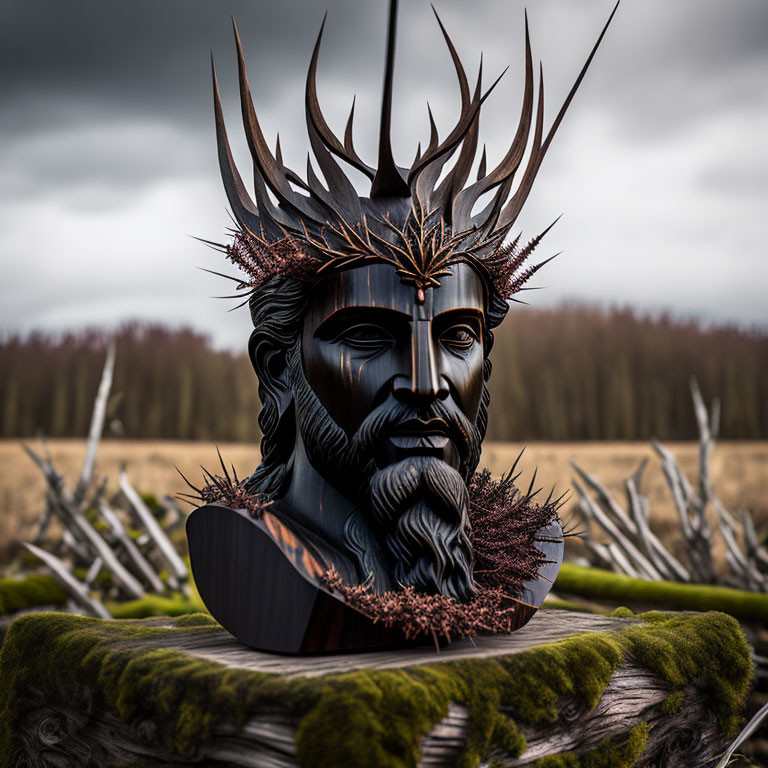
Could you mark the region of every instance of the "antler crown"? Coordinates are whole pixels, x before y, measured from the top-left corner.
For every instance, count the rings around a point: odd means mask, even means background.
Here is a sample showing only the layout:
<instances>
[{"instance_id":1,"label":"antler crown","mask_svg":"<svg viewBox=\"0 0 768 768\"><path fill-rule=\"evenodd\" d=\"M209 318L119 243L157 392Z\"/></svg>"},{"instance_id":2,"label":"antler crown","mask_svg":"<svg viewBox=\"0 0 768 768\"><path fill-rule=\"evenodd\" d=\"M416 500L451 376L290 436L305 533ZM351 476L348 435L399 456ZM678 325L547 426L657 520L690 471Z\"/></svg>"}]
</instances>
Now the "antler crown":
<instances>
[{"instance_id":1,"label":"antler crown","mask_svg":"<svg viewBox=\"0 0 768 768\"><path fill-rule=\"evenodd\" d=\"M331 131L317 99L316 76L325 18L312 53L305 88L306 122L312 153L326 183L320 180L308 155L306 180L284 165L278 136L275 153L268 148L252 102L239 33L234 25L243 124L254 167L253 195L247 191L231 154L213 61L214 108L220 169L229 203L238 226L233 244L219 247L249 275L240 286L255 289L277 275L312 280L331 270L346 268L369 260L393 264L402 280L415 284L420 296L458 261L469 261L486 277L502 298L509 300L546 261L524 268L526 261L547 230L522 247L519 235L510 245L502 245L520 213L551 142L618 8L617 3L545 136L543 71L540 63L537 95L527 15L525 19L525 80L520 119L508 151L496 167L488 171L484 147L474 183L467 184L478 149L480 109L501 78L484 91L482 84L482 61L472 93L463 64L439 16L435 14L457 74L462 108L455 126L441 141L429 107L430 141L423 153L420 145L411 167L397 166L392 153L390 134L398 0L390 0L386 61L381 115L377 168L364 163L353 145L354 100L342 141ZM355 168L371 180L369 197L359 196L337 159ZM495 192L480 212L473 212L482 195ZM444 176L444 168L455 155L456 160Z\"/></svg>"}]
</instances>

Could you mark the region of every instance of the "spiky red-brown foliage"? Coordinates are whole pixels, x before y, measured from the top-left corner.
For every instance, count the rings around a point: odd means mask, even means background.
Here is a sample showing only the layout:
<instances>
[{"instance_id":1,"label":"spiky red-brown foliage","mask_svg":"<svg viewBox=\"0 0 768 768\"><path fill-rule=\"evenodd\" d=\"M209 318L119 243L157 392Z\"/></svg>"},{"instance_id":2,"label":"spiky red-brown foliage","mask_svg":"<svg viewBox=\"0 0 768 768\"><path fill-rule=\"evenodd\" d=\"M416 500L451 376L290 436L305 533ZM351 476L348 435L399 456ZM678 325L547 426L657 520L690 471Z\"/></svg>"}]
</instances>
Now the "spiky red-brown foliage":
<instances>
[{"instance_id":1,"label":"spiky red-brown foliage","mask_svg":"<svg viewBox=\"0 0 768 768\"><path fill-rule=\"evenodd\" d=\"M515 486L511 474L495 481L487 469L475 474L470 483L470 520L472 528L471 539L475 556L474 574L477 583L488 589L499 588L511 596L519 596L524 582L535 577L546 557L536 546L536 538L539 531L556 518L558 500L540 505L533 502L532 488L524 495Z\"/></svg>"},{"instance_id":2,"label":"spiky red-brown foliage","mask_svg":"<svg viewBox=\"0 0 768 768\"><path fill-rule=\"evenodd\" d=\"M552 225L521 247L520 242L521 234L508 244L500 247L488 257L480 261L488 270L494 289L504 300L508 300L522 289L525 285L552 257L523 269L523 267Z\"/></svg>"},{"instance_id":3,"label":"spiky red-brown foliage","mask_svg":"<svg viewBox=\"0 0 768 768\"><path fill-rule=\"evenodd\" d=\"M256 290L274 277L280 276L305 281L316 279L324 272L340 270L368 261L382 261L395 267L400 278L422 289L439 286L440 278L449 273L451 265L465 260L484 266L494 289L503 300L509 300L547 261L522 269L549 228L521 247L519 237L485 257L473 256L476 246L466 253L462 252L462 242L468 233L449 234L442 219L428 224L419 208L407 221L402 230L386 223L397 239L391 243L362 223L361 232L340 219L338 226L328 223L320 236L288 235L274 242L245 229L235 230L232 245L219 247L231 262L242 269L249 277L240 284L241 289Z\"/></svg>"},{"instance_id":4,"label":"spiky red-brown foliage","mask_svg":"<svg viewBox=\"0 0 768 768\"><path fill-rule=\"evenodd\" d=\"M334 567L323 575L324 584L351 606L377 623L400 628L407 638L428 634L445 637L469 637L480 633L497 634L510 632L516 625L516 614L527 606L518 599L525 581L535 578L546 557L536 546L536 536L544 526L556 519L559 500L539 505L533 502L532 486L525 495L516 488L511 474L495 481L487 469L475 474L470 483L470 508L471 536L475 557L474 574L477 594L469 603L461 603L447 596L418 593L413 587L381 593L374 591L371 582L355 585L345 584ZM268 504L249 494L241 483L231 478L222 462L224 477L206 473L209 483L197 491L199 499L207 503L218 501L233 507L247 509L254 515L259 516Z\"/></svg>"},{"instance_id":5,"label":"spiky red-brown foliage","mask_svg":"<svg viewBox=\"0 0 768 768\"><path fill-rule=\"evenodd\" d=\"M183 498L195 504L223 503L234 509L245 509L249 511L252 517L258 518L271 503L248 491L244 482L239 480L234 466L231 467L231 474L227 468L219 451L218 455L223 474L219 475L214 474L203 468L205 483L199 488L195 486L179 471L180 475L195 494L178 494Z\"/></svg>"},{"instance_id":6,"label":"spiky red-brown foliage","mask_svg":"<svg viewBox=\"0 0 768 768\"><path fill-rule=\"evenodd\" d=\"M367 616L375 623L380 623L389 628L398 627L408 639L426 634L444 637L448 640L457 637L467 637L482 633L497 634L511 632L518 604L506 597L501 589L480 589L477 595L471 602L464 604L444 595L434 595L419 593L411 585L398 591L374 592L370 583L359 585L348 585L343 582L334 567L322 576L326 586L341 596L347 604Z\"/></svg>"},{"instance_id":7,"label":"spiky red-brown foliage","mask_svg":"<svg viewBox=\"0 0 768 768\"><path fill-rule=\"evenodd\" d=\"M322 262L305 252L297 241L288 235L272 243L248 231L237 230L232 243L226 249L227 258L246 273L250 279L242 283L243 288L256 290L274 277L286 277L302 280L314 279Z\"/></svg>"},{"instance_id":8,"label":"spiky red-brown foliage","mask_svg":"<svg viewBox=\"0 0 768 768\"><path fill-rule=\"evenodd\" d=\"M524 582L534 578L546 557L536 546L536 537L541 529L556 518L558 501L538 505L532 501L532 488L524 495L516 488L511 473L496 482L487 469L475 474L470 484L470 520L472 527L471 538L475 556L474 572L477 594L469 603L461 603L447 596L420 594L410 587L398 591L374 592L370 583L352 586L344 584L333 569L325 575L326 584L343 597L347 603L374 621L389 627L399 627L409 639L425 633L447 637L469 637L480 633L497 634L510 632L516 624L516 613L526 607L518 601Z\"/></svg>"}]
</instances>

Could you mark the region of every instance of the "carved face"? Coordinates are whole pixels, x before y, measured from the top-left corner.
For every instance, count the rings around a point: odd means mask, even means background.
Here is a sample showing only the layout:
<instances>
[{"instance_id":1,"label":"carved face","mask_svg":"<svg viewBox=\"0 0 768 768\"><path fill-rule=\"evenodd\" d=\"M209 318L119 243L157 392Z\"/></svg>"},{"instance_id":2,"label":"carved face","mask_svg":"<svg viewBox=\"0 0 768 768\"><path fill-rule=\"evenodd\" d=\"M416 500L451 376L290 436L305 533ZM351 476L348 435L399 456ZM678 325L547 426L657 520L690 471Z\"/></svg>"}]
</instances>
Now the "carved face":
<instances>
[{"instance_id":1,"label":"carved face","mask_svg":"<svg viewBox=\"0 0 768 768\"><path fill-rule=\"evenodd\" d=\"M484 289L480 278L469 265L460 263L434 288L427 289L423 303L412 285L403 283L390 265L375 264L343 271L328 278L312 296L304 319L301 348L305 378L332 419L351 439L374 410L401 410L406 405L412 415L372 436L375 467L379 469L410 456L434 456L464 474L474 469L472 451L452 418L437 416L434 411L462 414L470 424L475 424L483 390L484 330Z\"/></svg>"},{"instance_id":2,"label":"carved face","mask_svg":"<svg viewBox=\"0 0 768 768\"><path fill-rule=\"evenodd\" d=\"M421 591L438 592L465 600L474 594L468 515L469 498L467 484L479 461L482 433L479 414L484 402L484 291L482 281L467 264L459 264L422 298L412 286L403 283L390 265L375 264L347 270L328 277L309 298L299 342L289 357L290 378L299 429L308 460L319 474L360 507L369 528L389 560L388 577L378 585L412 584ZM382 570L365 559L370 553L345 525L345 536L351 549L364 552L361 575ZM311 516L317 529L323 530L334 510L320 504Z\"/></svg>"}]
</instances>

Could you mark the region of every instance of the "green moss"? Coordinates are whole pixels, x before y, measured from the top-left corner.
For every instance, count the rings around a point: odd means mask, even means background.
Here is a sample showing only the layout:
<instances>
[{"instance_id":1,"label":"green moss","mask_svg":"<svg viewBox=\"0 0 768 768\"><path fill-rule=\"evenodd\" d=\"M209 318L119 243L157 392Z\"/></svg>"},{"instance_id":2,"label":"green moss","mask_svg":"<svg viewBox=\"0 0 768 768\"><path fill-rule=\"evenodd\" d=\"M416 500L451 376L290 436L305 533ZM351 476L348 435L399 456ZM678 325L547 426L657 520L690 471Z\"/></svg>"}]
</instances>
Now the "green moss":
<instances>
[{"instance_id":1,"label":"green moss","mask_svg":"<svg viewBox=\"0 0 768 768\"><path fill-rule=\"evenodd\" d=\"M299 726L296 738L298 763L323 768L332 766L353 765L363 768L377 768L384 766L415 766L418 760L418 741L413 738L414 733L427 733L433 725L446 715L451 697L459 694L458 687L445 673L434 671L421 678L404 670L385 670L374 676L362 670L321 682L319 700ZM387 704L394 701L400 702L400 706L391 709Z\"/></svg>"},{"instance_id":2,"label":"green moss","mask_svg":"<svg viewBox=\"0 0 768 768\"><path fill-rule=\"evenodd\" d=\"M684 702L685 694L683 690L677 690L667 696L661 706L661 712L666 716L672 715L678 711Z\"/></svg>"},{"instance_id":3,"label":"green moss","mask_svg":"<svg viewBox=\"0 0 768 768\"><path fill-rule=\"evenodd\" d=\"M715 586L684 584L663 581L651 582L593 568L586 568L569 563L563 563L554 587L559 592L595 599L615 601L619 603L632 602L674 610L709 611L722 611L742 620L768 624L768 594L751 592Z\"/></svg>"},{"instance_id":4,"label":"green moss","mask_svg":"<svg viewBox=\"0 0 768 768\"><path fill-rule=\"evenodd\" d=\"M166 514L166 512L154 493L141 493L141 499L149 510L158 521L162 521Z\"/></svg>"},{"instance_id":5,"label":"green moss","mask_svg":"<svg viewBox=\"0 0 768 768\"><path fill-rule=\"evenodd\" d=\"M112 616L116 619L137 619L162 616L178 616L205 611L205 607L199 597L194 595L191 599L180 595L172 597L166 597L158 595L147 595L144 597L136 600L124 602L108 602L106 606Z\"/></svg>"},{"instance_id":6,"label":"green moss","mask_svg":"<svg viewBox=\"0 0 768 768\"><path fill-rule=\"evenodd\" d=\"M613 610L610 614L611 617L622 618L631 618L635 616L634 612L630 608L623 606L619 606Z\"/></svg>"},{"instance_id":7,"label":"green moss","mask_svg":"<svg viewBox=\"0 0 768 768\"><path fill-rule=\"evenodd\" d=\"M606 633L593 633L545 645L529 652L500 659L498 665L505 667L506 673L503 706L512 708L522 722L533 725L541 725L555 722L558 716L556 704L559 698L566 695L572 696L586 709L593 709L624 655L620 636L612 636Z\"/></svg>"},{"instance_id":8,"label":"green moss","mask_svg":"<svg viewBox=\"0 0 768 768\"><path fill-rule=\"evenodd\" d=\"M642 753L646 746L650 727L645 723L640 723L629 731L625 739L616 739L606 738L595 749L580 754L569 752L543 758L534 763L535 768L631 768Z\"/></svg>"},{"instance_id":9,"label":"green moss","mask_svg":"<svg viewBox=\"0 0 768 768\"><path fill-rule=\"evenodd\" d=\"M106 568L101 568L94 580L91 586L95 589L105 591L110 589L114 584L112 573ZM88 568L75 567L72 572L74 577L80 582L84 582L88 575Z\"/></svg>"},{"instance_id":10,"label":"green moss","mask_svg":"<svg viewBox=\"0 0 768 768\"><path fill-rule=\"evenodd\" d=\"M189 757L218 723L229 722L239 727L258 712L280 712L297 722L296 745L299 765L314 768L416 768L420 739L447 714L451 701L466 707L470 716L466 747L457 764L462 768L476 768L491 750L501 749L510 755L520 755L527 747L518 725L555 723L558 699L566 695L587 710L594 707L621 661L630 653L677 688L692 686L719 715L724 730L730 728L737 716L752 673L749 653L736 621L721 614L702 616L666 616L665 621L629 622L616 632L582 635L509 656L464 659L393 670L362 670L313 678L292 678L224 666L172 649L175 634L220 632L210 615L194 614L173 618L109 621L51 613L25 616L13 622L0 655L0 755L14 755L20 705L28 688L39 687L53 701L71 697L88 680L98 691L106 707L126 722L147 718L158 724L156 744ZM638 726L616 742L605 742L589 753L560 755L541 765L574 768L619 768L632 765L644 747L647 730ZM11 757L0 757L0 766L9 766Z\"/></svg>"},{"instance_id":11,"label":"green moss","mask_svg":"<svg viewBox=\"0 0 768 768\"><path fill-rule=\"evenodd\" d=\"M108 568L101 568L92 585L97 589L104 591L107 591L114 586L114 581L112 573Z\"/></svg>"},{"instance_id":12,"label":"green moss","mask_svg":"<svg viewBox=\"0 0 768 768\"><path fill-rule=\"evenodd\" d=\"M67 592L56 580L49 576L41 574L32 574L22 579L5 578L0 580L0 616L11 614L30 608L47 605L52 606L63 606L67 601Z\"/></svg>"},{"instance_id":13,"label":"green moss","mask_svg":"<svg viewBox=\"0 0 768 768\"><path fill-rule=\"evenodd\" d=\"M741 712L748 686L754 671L749 647L736 619L722 612L684 616L667 615L663 621L660 614L651 614L652 622L627 630L628 650L641 664L680 689L687 686L695 687L699 696L706 698L709 707L717 716L723 736L730 737L736 734L741 722Z\"/></svg>"},{"instance_id":14,"label":"green moss","mask_svg":"<svg viewBox=\"0 0 768 768\"><path fill-rule=\"evenodd\" d=\"M589 613L593 612L591 609L584 605L570 601L555 599L551 600L547 599L542 606L542 610L565 610L574 612Z\"/></svg>"}]
</instances>

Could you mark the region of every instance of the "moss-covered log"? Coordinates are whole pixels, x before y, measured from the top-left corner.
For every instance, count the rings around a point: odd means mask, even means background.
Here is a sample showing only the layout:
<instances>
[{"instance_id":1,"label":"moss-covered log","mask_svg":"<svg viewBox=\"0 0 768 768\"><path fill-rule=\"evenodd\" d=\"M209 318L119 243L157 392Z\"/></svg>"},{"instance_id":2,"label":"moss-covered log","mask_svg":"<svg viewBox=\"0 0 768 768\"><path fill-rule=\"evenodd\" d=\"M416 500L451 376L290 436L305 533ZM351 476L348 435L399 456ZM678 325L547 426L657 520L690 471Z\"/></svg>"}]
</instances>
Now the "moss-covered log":
<instances>
[{"instance_id":1,"label":"moss-covered log","mask_svg":"<svg viewBox=\"0 0 768 768\"><path fill-rule=\"evenodd\" d=\"M768 594L712 585L690 584L665 581L649 581L599 569L579 566L567 562L562 564L554 587L558 594L569 594L597 600L612 601L616 605L650 605L664 610L722 611L741 620L768 624Z\"/></svg>"},{"instance_id":2,"label":"moss-covered log","mask_svg":"<svg viewBox=\"0 0 768 768\"><path fill-rule=\"evenodd\" d=\"M12 624L0 655L0 767L63 764L71 766L180 765L340 768L386 768L495 765L582 768L701 766L719 752L737 727L752 672L749 650L736 620L722 614L684 615L654 614L624 618L542 610L525 628L513 634L456 643L436 654L434 648L316 657L281 657L245 649L206 616L109 621L51 613L24 616Z\"/></svg>"},{"instance_id":3,"label":"moss-covered log","mask_svg":"<svg viewBox=\"0 0 768 768\"><path fill-rule=\"evenodd\" d=\"M41 574L31 574L23 578L0 578L0 617L9 615L32 608L43 606L56 607L63 606L67 601L68 597L66 592L54 578Z\"/></svg>"},{"instance_id":4,"label":"moss-covered log","mask_svg":"<svg viewBox=\"0 0 768 768\"><path fill-rule=\"evenodd\" d=\"M52 610L64 606L68 600L67 592L56 580L49 576L41 574L31 574L21 578L0 578L0 646L10 624L23 613L35 610Z\"/></svg>"}]
</instances>

